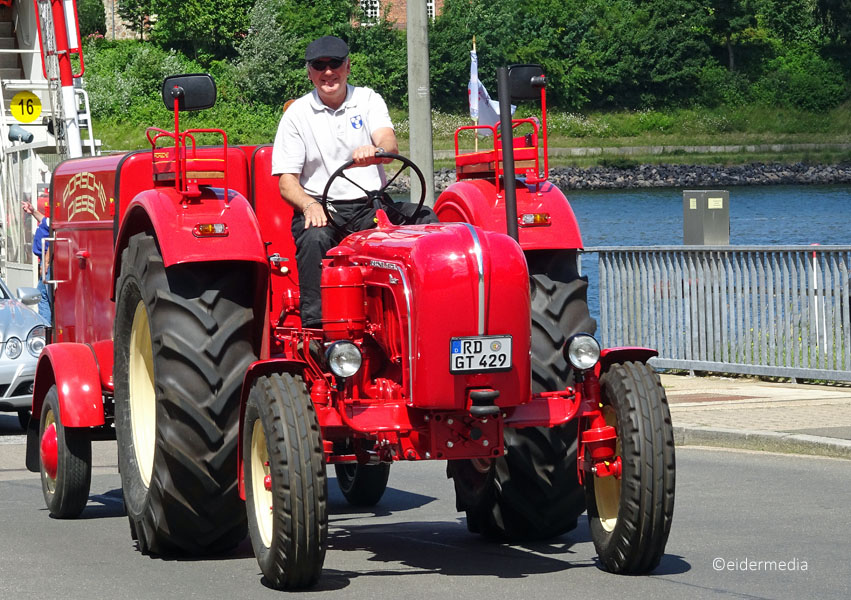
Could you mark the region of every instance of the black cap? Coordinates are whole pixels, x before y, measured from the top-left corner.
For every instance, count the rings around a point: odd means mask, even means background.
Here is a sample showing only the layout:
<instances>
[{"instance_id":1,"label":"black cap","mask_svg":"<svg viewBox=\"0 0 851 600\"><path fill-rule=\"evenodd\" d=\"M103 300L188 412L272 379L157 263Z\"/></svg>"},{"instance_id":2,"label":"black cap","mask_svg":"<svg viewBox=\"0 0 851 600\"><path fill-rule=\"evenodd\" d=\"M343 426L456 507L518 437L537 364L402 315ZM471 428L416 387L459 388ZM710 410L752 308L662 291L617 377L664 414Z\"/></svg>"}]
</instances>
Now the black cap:
<instances>
[{"instance_id":1,"label":"black cap","mask_svg":"<svg viewBox=\"0 0 851 600\"><path fill-rule=\"evenodd\" d=\"M343 59L348 56L349 50L346 42L339 38L334 36L324 36L315 40L308 45L306 50L305 59L308 62L321 58L334 58Z\"/></svg>"}]
</instances>

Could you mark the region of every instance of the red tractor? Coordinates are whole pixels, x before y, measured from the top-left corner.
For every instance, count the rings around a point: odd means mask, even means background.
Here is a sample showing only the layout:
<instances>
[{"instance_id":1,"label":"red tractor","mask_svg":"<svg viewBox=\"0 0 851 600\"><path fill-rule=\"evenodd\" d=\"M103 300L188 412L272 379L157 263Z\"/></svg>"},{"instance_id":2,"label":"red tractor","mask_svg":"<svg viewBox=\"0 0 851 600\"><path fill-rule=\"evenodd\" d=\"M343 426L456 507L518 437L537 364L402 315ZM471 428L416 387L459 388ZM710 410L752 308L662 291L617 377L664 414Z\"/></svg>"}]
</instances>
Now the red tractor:
<instances>
[{"instance_id":1,"label":"red tractor","mask_svg":"<svg viewBox=\"0 0 851 600\"><path fill-rule=\"evenodd\" d=\"M79 516L89 497L92 439L116 436L123 493L132 535L143 553L211 553L234 547L249 533L263 575L277 588L312 586L320 577L328 535L326 466L333 463L341 492L352 505L373 505L382 498L393 461L445 460L470 531L506 540L551 538L571 529L587 506L593 538L604 568L621 574L652 571L663 555L673 512L675 450L666 398L657 376L645 361L655 353L642 348L599 350L585 299L586 280L578 274L579 231L567 200L537 169L538 123L520 119L534 131L506 141L522 172L517 199L519 242L506 234L504 183L502 140L495 136L495 149L473 156L458 154L458 182L441 195L434 207L444 224L392 225L384 212L394 210L384 189L367 194L379 210L376 229L350 232L322 266L322 329L302 328L289 210L270 171L271 147L231 147L223 130L180 130L179 112L212 106L215 84L206 75L168 77L162 98L175 117L175 131L148 129L151 151L65 161L56 168L51 189L54 298L53 338L38 363L27 449L27 467L41 473L45 501L54 517ZM419 169L402 157L388 154L406 168L422 180ZM195 140L220 135L222 144L204 147ZM331 177L346 177L345 165Z\"/></svg>"}]
</instances>

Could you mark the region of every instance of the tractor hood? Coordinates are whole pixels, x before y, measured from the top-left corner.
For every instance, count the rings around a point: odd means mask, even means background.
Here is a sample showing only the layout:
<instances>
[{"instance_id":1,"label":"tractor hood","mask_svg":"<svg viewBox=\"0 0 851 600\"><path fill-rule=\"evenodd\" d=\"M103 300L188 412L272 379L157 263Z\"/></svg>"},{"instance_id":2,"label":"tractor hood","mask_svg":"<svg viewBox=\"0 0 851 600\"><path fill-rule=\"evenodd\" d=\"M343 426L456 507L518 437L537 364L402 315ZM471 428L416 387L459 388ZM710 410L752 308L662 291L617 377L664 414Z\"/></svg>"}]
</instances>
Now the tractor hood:
<instances>
[{"instance_id":1,"label":"tractor hood","mask_svg":"<svg viewBox=\"0 0 851 600\"><path fill-rule=\"evenodd\" d=\"M386 345L398 342L404 374L403 388L410 394L409 403L424 408L464 409L469 389L490 388L500 392L497 404L510 407L530 399L530 304L528 272L524 255L519 245L508 236L460 223L404 227L385 226L351 235L341 244L347 247L348 260L365 268L368 305L371 299L385 312L383 317L373 309L371 321L387 319L387 297L392 296L401 341L385 340ZM511 336L511 368L476 372L450 373L453 338L481 338L487 340L490 336ZM384 327L385 331L395 329L395 323Z\"/></svg>"}]
</instances>

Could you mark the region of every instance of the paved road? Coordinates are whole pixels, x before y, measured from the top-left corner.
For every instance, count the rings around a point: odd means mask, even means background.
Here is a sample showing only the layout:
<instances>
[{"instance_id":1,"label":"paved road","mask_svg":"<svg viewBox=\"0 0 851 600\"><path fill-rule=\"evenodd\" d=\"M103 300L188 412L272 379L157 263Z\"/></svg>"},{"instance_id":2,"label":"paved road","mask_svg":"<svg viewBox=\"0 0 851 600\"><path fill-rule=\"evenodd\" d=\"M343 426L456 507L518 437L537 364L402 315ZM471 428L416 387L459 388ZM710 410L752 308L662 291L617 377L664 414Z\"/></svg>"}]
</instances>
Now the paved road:
<instances>
[{"instance_id":1,"label":"paved road","mask_svg":"<svg viewBox=\"0 0 851 600\"><path fill-rule=\"evenodd\" d=\"M402 464L394 466L388 492L376 511L358 512L348 509L331 479L331 524L324 576L313 598L371 598L376 597L541 599L635 597L666 598L848 598L851 593L851 511L847 509L851 461L692 448L678 449L678 487L674 522L665 558L652 577L617 577L597 569L586 523L553 543L510 546L494 545L467 533L461 516L454 511L453 494L442 463ZM226 556L196 560L164 560L145 557L135 550L124 514L112 442L97 442L91 500L81 519L69 521L50 520L44 508L38 477L23 470L23 446L6 416L0 418L0 598L21 599L59 597L71 599L257 598L280 597L280 593L264 587L248 543ZM779 561L773 567L756 561ZM713 562L723 560L723 571Z\"/></svg>"}]
</instances>

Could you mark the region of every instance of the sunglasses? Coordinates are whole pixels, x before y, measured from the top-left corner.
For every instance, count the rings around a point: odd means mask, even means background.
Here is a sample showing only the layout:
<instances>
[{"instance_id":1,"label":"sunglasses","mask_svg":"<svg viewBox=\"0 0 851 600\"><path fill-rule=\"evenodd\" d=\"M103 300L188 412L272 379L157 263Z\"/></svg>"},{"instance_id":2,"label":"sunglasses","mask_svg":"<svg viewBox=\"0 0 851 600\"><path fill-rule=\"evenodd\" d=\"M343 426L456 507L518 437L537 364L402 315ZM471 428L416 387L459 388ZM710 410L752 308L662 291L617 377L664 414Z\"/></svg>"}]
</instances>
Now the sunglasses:
<instances>
[{"instance_id":1,"label":"sunglasses","mask_svg":"<svg viewBox=\"0 0 851 600\"><path fill-rule=\"evenodd\" d=\"M325 60L314 60L309 63L312 68L317 71L325 71L329 67L332 69L336 69L340 67L343 63L345 59L335 58Z\"/></svg>"}]
</instances>

